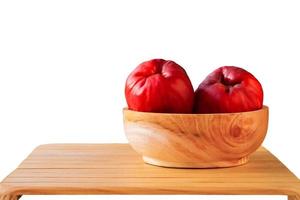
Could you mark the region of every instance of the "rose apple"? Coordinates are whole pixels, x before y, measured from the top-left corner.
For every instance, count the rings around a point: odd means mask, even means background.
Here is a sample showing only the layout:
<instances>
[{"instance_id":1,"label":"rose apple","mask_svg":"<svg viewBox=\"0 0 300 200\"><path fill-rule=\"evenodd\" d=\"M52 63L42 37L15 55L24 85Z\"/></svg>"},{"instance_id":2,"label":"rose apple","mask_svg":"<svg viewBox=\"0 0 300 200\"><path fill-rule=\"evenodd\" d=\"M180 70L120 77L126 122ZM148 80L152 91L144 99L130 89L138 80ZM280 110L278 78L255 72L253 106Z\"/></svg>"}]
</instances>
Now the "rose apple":
<instances>
[{"instance_id":1,"label":"rose apple","mask_svg":"<svg viewBox=\"0 0 300 200\"><path fill-rule=\"evenodd\" d=\"M217 69L207 76L203 82L199 86L195 92L195 101L194 112L199 113L227 113L238 112L251 111L256 110L262 108L263 104L263 90L261 85L259 81L250 73L244 69L232 66L225 66Z\"/></svg>"},{"instance_id":2,"label":"rose apple","mask_svg":"<svg viewBox=\"0 0 300 200\"><path fill-rule=\"evenodd\" d=\"M194 91L190 80L184 69L179 65L172 61L160 59L154 59L142 63L136 67L132 73L127 78L125 89L125 94L127 103L129 109L138 111L149 112L176 113L191 113L193 109Z\"/></svg>"}]
</instances>

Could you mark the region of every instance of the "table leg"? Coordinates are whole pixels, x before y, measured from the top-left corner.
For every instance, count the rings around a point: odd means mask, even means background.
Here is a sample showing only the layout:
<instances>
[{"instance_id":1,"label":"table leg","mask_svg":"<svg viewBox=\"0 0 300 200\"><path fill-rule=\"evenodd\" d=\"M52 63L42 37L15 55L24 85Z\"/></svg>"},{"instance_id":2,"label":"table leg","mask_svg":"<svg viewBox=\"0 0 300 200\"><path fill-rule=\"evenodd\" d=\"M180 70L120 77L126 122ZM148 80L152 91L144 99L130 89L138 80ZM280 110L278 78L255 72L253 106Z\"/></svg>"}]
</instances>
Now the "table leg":
<instances>
[{"instance_id":1,"label":"table leg","mask_svg":"<svg viewBox=\"0 0 300 200\"><path fill-rule=\"evenodd\" d=\"M292 195L290 195L288 196L288 200L300 200L300 185L299 182L296 186L295 190L293 191L296 192Z\"/></svg>"},{"instance_id":2,"label":"table leg","mask_svg":"<svg viewBox=\"0 0 300 200\"><path fill-rule=\"evenodd\" d=\"M288 198L288 200L300 200L300 195L289 195Z\"/></svg>"},{"instance_id":3,"label":"table leg","mask_svg":"<svg viewBox=\"0 0 300 200\"><path fill-rule=\"evenodd\" d=\"M0 200L17 200L21 198L21 195L0 195Z\"/></svg>"}]
</instances>

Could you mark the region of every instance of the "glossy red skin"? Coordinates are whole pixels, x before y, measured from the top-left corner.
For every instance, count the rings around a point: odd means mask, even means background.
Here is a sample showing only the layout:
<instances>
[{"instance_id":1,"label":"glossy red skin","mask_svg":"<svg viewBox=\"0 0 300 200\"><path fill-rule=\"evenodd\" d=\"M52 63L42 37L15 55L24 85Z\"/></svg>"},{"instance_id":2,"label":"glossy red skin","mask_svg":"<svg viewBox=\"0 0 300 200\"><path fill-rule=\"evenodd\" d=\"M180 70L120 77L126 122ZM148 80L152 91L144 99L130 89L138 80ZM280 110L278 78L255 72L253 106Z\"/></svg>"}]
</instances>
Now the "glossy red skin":
<instances>
[{"instance_id":1,"label":"glossy red skin","mask_svg":"<svg viewBox=\"0 0 300 200\"><path fill-rule=\"evenodd\" d=\"M125 89L125 94L127 103L129 109L137 111L165 113L192 113L193 109L194 91L190 80L184 69L179 65L172 61L160 59L154 59L142 63L134 69L134 70L127 78Z\"/></svg>"},{"instance_id":2,"label":"glossy red skin","mask_svg":"<svg viewBox=\"0 0 300 200\"><path fill-rule=\"evenodd\" d=\"M244 69L232 66L225 66L217 69L207 76L203 82L199 86L195 92L195 100L194 113L226 113L241 112L257 110L262 108L263 104L263 90L261 85L259 81L250 73Z\"/></svg>"}]
</instances>

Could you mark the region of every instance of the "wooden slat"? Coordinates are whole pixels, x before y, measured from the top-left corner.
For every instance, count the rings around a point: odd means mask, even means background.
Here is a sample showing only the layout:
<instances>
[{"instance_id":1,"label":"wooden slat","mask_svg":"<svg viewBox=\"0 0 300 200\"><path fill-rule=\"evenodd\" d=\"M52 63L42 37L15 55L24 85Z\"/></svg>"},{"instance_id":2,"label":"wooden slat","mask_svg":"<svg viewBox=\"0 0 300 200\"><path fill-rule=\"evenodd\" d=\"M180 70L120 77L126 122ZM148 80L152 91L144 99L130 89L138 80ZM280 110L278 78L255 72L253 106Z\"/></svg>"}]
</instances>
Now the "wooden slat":
<instances>
[{"instance_id":1,"label":"wooden slat","mask_svg":"<svg viewBox=\"0 0 300 200\"><path fill-rule=\"evenodd\" d=\"M108 168L104 168L99 171L99 169L19 169L12 173L8 178L17 178L40 177L92 177L90 178L97 177L99 178L104 177L133 177L146 178L150 177L181 178L186 178L189 171L185 169L180 170L160 169L153 168L133 169L121 169L117 170ZM265 170L261 170L254 172L249 171L245 168L237 171L230 176L239 178L256 177L256 178L263 177L288 177L292 179L294 178L294 176L285 174L281 168L276 168L272 173ZM228 178L227 174L229 170L222 169L220 170L204 170L200 173L198 170L194 170L194 176L189 178L220 178L218 177Z\"/></svg>"}]
</instances>

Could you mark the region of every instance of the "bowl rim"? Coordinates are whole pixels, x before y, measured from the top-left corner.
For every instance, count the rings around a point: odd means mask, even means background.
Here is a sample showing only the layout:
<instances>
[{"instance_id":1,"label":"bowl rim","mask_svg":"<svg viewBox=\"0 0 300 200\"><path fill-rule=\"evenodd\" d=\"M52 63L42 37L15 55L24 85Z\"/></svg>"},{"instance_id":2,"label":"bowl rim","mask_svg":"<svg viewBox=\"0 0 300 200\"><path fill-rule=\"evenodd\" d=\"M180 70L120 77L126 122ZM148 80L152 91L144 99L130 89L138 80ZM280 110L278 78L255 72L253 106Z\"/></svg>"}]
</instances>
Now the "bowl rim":
<instances>
[{"instance_id":1,"label":"bowl rim","mask_svg":"<svg viewBox=\"0 0 300 200\"><path fill-rule=\"evenodd\" d=\"M161 113L151 112L137 111L128 109L128 107L124 107L123 109L123 113L126 112L138 113L148 115L166 115L164 116L170 115L174 116L177 115L194 116L206 116L215 115L213 116L219 115L223 116L224 115L244 114L251 113L260 112L264 110L268 111L269 109L269 107L265 105L263 105L261 109L259 109L251 111L240 112L222 113Z\"/></svg>"}]
</instances>

